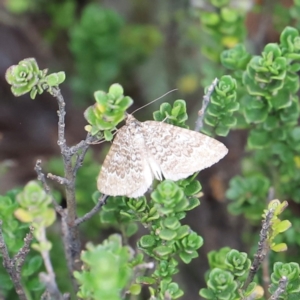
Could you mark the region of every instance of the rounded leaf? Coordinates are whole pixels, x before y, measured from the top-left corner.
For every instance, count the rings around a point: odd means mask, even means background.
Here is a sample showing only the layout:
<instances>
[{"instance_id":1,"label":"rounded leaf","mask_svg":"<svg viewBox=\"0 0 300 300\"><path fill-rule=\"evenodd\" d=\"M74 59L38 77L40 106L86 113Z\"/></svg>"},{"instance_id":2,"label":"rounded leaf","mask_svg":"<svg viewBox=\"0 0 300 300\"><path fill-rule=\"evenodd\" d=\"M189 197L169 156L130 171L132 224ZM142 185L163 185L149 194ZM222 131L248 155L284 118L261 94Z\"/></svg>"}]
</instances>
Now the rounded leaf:
<instances>
[{"instance_id":1,"label":"rounded leaf","mask_svg":"<svg viewBox=\"0 0 300 300\"><path fill-rule=\"evenodd\" d=\"M124 94L124 90L122 86L120 84L116 83L114 84L112 84L109 89L108 93L116 98L120 97Z\"/></svg>"},{"instance_id":2,"label":"rounded leaf","mask_svg":"<svg viewBox=\"0 0 300 300\"><path fill-rule=\"evenodd\" d=\"M177 235L176 231L169 229L161 229L159 233L159 237L163 240L171 241L171 240L175 239Z\"/></svg>"},{"instance_id":3,"label":"rounded leaf","mask_svg":"<svg viewBox=\"0 0 300 300\"><path fill-rule=\"evenodd\" d=\"M140 247L145 248L150 248L154 246L155 246L156 242L155 238L151 235L145 235L143 236L142 236L139 242Z\"/></svg>"}]
</instances>

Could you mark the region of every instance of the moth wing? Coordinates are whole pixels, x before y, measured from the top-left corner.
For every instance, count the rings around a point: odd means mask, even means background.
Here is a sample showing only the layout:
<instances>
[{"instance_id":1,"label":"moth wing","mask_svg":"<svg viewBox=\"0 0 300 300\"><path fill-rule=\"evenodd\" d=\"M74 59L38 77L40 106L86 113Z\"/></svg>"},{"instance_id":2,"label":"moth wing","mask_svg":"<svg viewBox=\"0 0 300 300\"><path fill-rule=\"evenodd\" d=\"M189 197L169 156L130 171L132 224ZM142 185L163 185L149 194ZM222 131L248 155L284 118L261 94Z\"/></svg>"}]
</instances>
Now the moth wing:
<instances>
[{"instance_id":1,"label":"moth wing","mask_svg":"<svg viewBox=\"0 0 300 300\"><path fill-rule=\"evenodd\" d=\"M145 155L140 147L139 143L135 143L135 137L129 131L126 125L119 130L107 155L100 171L97 181L97 186L99 191L104 194L114 196L124 196L136 198L143 195L148 189L152 183L153 177L151 170L145 158Z\"/></svg>"},{"instance_id":2,"label":"moth wing","mask_svg":"<svg viewBox=\"0 0 300 300\"><path fill-rule=\"evenodd\" d=\"M148 154L155 160L165 178L176 181L177 180L185 178L216 163L228 153L228 149L220 142L212 138L201 133L186 129L171 125L166 123L153 121L147 121L142 123L143 125L143 131L145 138L145 143Z\"/></svg>"}]
</instances>

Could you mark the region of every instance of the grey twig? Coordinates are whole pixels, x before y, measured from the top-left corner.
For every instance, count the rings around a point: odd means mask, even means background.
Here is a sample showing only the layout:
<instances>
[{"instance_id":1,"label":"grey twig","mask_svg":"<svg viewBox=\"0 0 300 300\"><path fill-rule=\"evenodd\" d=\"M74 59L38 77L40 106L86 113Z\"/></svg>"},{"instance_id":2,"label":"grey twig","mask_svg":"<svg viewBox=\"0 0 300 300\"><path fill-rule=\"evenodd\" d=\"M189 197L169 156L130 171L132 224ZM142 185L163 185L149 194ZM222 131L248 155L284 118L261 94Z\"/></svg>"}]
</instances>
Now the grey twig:
<instances>
[{"instance_id":1,"label":"grey twig","mask_svg":"<svg viewBox=\"0 0 300 300\"><path fill-rule=\"evenodd\" d=\"M89 145L96 141L98 141L97 140L96 136L93 136L88 133L85 140L80 141L78 144L69 148L70 154L71 155L73 155L77 153L81 150L85 148L85 147L89 147Z\"/></svg>"},{"instance_id":2,"label":"grey twig","mask_svg":"<svg viewBox=\"0 0 300 300\"><path fill-rule=\"evenodd\" d=\"M254 254L254 259L248 276L243 287L243 290L246 290L248 286L253 280L254 277L258 270L260 265L266 256L269 251L269 246L267 243L268 234L272 225L271 220L274 214L274 209L269 209L266 214L265 218L262 222L262 228L260 232L260 239L258 243L258 249L255 255Z\"/></svg>"},{"instance_id":3,"label":"grey twig","mask_svg":"<svg viewBox=\"0 0 300 300\"><path fill-rule=\"evenodd\" d=\"M75 189L75 177L73 172L72 161L72 155L70 155L70 150L66 143L65 134L65 116L66 112L64 99L59 88L52 89L52 94L56 97L59 109L57 113L58 115L58 144L60 148L63 159L64 167L65 186L66 196L67 209L66 220L66 224L68 227L68 240L63 243L68 243L72 250L71 252L66 252L66 255L70 255L72 256L66 259L73 264L68 264L69 269L71 277L74 271L80 269L80 244L79 231L77 226L75 226L75 222L77 218L76 206ZM75 291L77 291L77 284L74 285L75 281L72 280Z\"/></svg>"},{"instance_id":4,"label":"grey twig","mask_svg":"<svg viewBox=\"0 0 300 300\"><path fill-rule=\"evenodd\" d=\"M84 141L82 141L73 147L70 148L70 152L73 153L79 153L77 152L81 151L81 153L77 155L77 157L74 168L73 173L74 176L76 176L78 169L82 166L84 158L88 149L90 144L97 139L95 138L97 137L91 136L89 133Z\"/></svg>"},{"instance_id":5,"label":"grey twig","mask_svg":"<svg viewBox=\"0 0 300 300\"><path fill-rule=\"evenodd\" d=\"M29 252L30 248L30 244L33 238L33 231L34 229L31 225L29 232L24 239L24 245L12 259L10 258L7 247L5 243L3 234L2 229L2 222L0 219L0 251L2 255L3 261L3 265L10 277L14 285L16 293L18 294L20 300L27 300L25 292L21 283L21 269L24 263L26 257Z\"/></svg>"},{"instance_id":6,"label":"grey twig","mask_svg":"<svg viewBox=\"0 0 300 300\"><path fill-rule=\"evenodd\" d=\"M48 173L47 175L47 179L48 178L52 180L57 182L62 185L68 185L69 183L67 179L63 177L57 175L51 174L53 173Z\"/></svg>"},{"instance_id":7,"label":"grey twig","mask_svg":"<svg viewBox=\"0 0 300 300\"><path fill-rule=\"evenodd\" d=\"M58 204L51 194L50 188L47 183L46 180L45 175L42 171L41 164L41 160L37 160L35 167L36 168L34 168L37 174L38 178L42 183L44 189L46 193L46 194L51 196L52 203L57 213L58 213L61 215L65 214L64 213L63 208L59 205Z\"/></svg>"},{"instance_id":8,"label":"grey twig","mask_svg":"<svg viewBox=\"0 0 300 300\"><path fill-rule=\"evenodd\" d=\"M76 281L73 276L73 271L81 269L80 253L81 247L79 235L78 225L89 218L100 209L105 201L98 203L91 211L81 218L77 218L75 190L75 179L78 170L82 164L90 143L95 138L88 134L85 140L72 147L68 147L65 137L65 117L66 113L65 108L65 102L63 97L59 88L52 88L51 93L57 100L58 106L58 144L62 155L64 167L64 176L62 177L48 173L48 178L55 180L65 186L65 194L67 206L67 210L62 210L61 217L62 215L61 223L65 253L68 264L68 268L72 279L72 282L75 292L79 289ZM72 161L72 157L76 155L75 165ZM44 173L42 176L45 183Z\"/></svg>"},{"instance_id":9,"label":"grey twig","mask_svg":"<svg viewBox=\"0 0 300 300\"><path fill-rule=\"evenodd\" d=\"M265 298L268 298L270 294L268 290L268 288L270 284L270 272L269 263L269 259L264 259L262 262L262 278L263 282L262 283L263 289L265 292ZM266 199L267 205L275 198L275 191L274 187L270 187L268 191L268 195ZM269 252L269 250L267 254L268 256Z\"/></svg>"},{"instance_id":10,"label":"grey twig","mask_svg":"<svg viewBox=\"0 0 300 300\"><path fill-rule=\"evenodd\" d=\"M25 261L25 259L30 250L30 244L33 238L33 234L34 228L33 226L30 226L30 232L26 234L26 236L24 239L24 244L23 246L14 257L13 259L16 267L16 271L19 273L21 273L21 269Z\"/></svg>"},{"instance_id":11,"label":"grey twig","mask_svg":"<svg viewBox=\"0 0 300 300\"><path fill-rule=\"evenodd\" d=\"M74 266L77 267L76 263L80 265L80 258L78 261L74 262L74 247L76 248L75 249L80 246L78 244L74 244L74 241L72 241L72 237L70 234L70 230L72 229L67 223L67 218L68 217L64 216L61 219L61 227L63 239L64 249L66 257L68 267L69 271L74 270ZM73 272L70 272L72 283L73 286L76 291L78 290L78 285L76 280L73 275Z\"/></svg>"},{"instance_id":12,"label":"grey twig","mask_svg":"<svg viewBox=\"0 0 300 300\"><path fill-rule=\"evenodd\" d=\"M45 284L46 288L46 289L53 299L63 300L63 297L59 290L56 282L55 275L50 258L50 255L49 250L41 250L41 255L43 259L45 268L47 272L48 273L40 273L40 280ZM47 241L45 227L41 227L39 231L38 241L41 243L45 243L49 241Z\"/></svg>"},{"instance_id":13,"label":"grey twig","mask_svg":"<svg viewBox=\"0 0 300 300\"><path fill-rule=\"evenodd\" d=\"M75 223L76 227L77 226L83 222L89 219L102 208L103 204L104 206L108 197L107 195L102 195L101 199L100 197L97 203L91 211L87 213L82 217L77 219Z\"/></svg>"},{"instance_id":14,"label":"grey twig","mask_svg":"<svg viewBox=\"0 0 300 300\"><path fill-rule=\"evenodd\" d=\"M66 116L65 107L65 103L63 97L59 88L54 88L52 89L53 93L52 92L53 96L57 98L59 109L57 112L59 118L58 127L58 144L62 151L62 155L66 149L67 147L65 137L65 114Z\"/></svg>"},{"instance_id":15,"label":"grey twig","mask_svg":"<svg viewBox=\"0 0 300 300\"><path fill-rule=\"evenodd\" d=\"M270 296L269 300L279 300L282 293L283 294L285 292L288 282L288 278L286 276L282 276L282 277L279 282L279 286L278 287L271 297Z\"/></svg>"},{"instance_id":16,"label":"grey twig","mask_svg":"<svg viewBox=\"0 0 300 300\"><path fill-rule=\"evenodd\" d=\"M218 80L219 79L215 78L211 85L208 88L207 93L203 96L203 100L202 107L198 112L198 117L196 121L195 129L194 130L198 132L202 129L203 125L204 115L205 117L205 111L210 101L210 98L218 82Z\"/></svg>"},{"instance_id":17,"label":"grey twig","mask_svg":"<svg viewBox=\"0 0 300 300\"><path fill-rule=\"evenodd\" d=\"M88 134L85 140L81 140L79 143L74 146L71 146L69 149L69 154L72 155L76 154L77 153L88 144L87 141L90 137L90 135Z\"/></svg>"},{"instance_id":18,"label":"grey twig","mask_svg":"<svg viewBox=\"0 0 300 300\"><path fill-rule=\"evenodd\" d=\"M69 300L71 299L71 297L69 293L64 293L62 296L62 298L53 298L52 296L47 289L46 289L44 293L42 295L40 299L43 300L52 300L56 299ZM47 288L47 282L45 282L45 280L41 275L40 277L40 281L43 282L46 286Z\"/></svg>"},{"instance_id":19,"label":"grey twig","mask_svg":"<svg viewBox=\"0 0 300 300\"><path fill-rule=\"evenodd\" d=\"M50 275L43 272L42 271L39 275L39 278L42 283L44 283L45 287L46 287L46 291L43 296L44 298L42 299L49 299L49 300L53 299L62 300L64 299L57 287L56 283Z\"/></svg>"}]
</instances>

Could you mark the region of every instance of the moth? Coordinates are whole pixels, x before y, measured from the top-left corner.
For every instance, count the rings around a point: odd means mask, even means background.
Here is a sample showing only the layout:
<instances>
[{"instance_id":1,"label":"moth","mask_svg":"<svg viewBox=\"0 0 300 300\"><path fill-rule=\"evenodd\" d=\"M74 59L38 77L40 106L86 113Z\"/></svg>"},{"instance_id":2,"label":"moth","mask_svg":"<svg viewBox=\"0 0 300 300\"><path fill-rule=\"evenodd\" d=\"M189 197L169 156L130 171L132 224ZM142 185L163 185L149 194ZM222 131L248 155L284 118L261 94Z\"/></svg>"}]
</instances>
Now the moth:
<instances>
[{"instance_id":1,"label":"moth","mask_svg":"<svg viewBox=\"0 0 300 300\"><path fill-rule=\"evenodd\" d=\"M140 122L128 113L125 125L119 129L114 139L111 147L104 161L97 180L97 186L99 191L104 194L114 196L125 196L133 198L139 197L145 194L153 182L154 178L158 180L169 179L175 181L185 178L216 163L228 153L226 146L217 140L198 132L182 128L162 122L152 121Z\"/></svg>"}]
</instances>

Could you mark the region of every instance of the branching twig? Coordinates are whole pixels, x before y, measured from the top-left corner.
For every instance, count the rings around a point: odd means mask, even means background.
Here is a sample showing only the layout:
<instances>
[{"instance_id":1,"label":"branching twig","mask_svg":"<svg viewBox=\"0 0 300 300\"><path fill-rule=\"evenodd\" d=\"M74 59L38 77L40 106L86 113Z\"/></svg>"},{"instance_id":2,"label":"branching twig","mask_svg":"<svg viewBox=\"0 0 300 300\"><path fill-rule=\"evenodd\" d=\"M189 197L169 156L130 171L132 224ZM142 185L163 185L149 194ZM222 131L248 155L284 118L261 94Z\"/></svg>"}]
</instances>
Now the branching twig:
<instances>
[{"instance_id":1,"label":"branching twig","mask_svg":"<svg viewBox=\"0 0 300 300\"><path fill-rule=\"evenodd\" d=\"M58 204L51 194L50 188L47 183L46 180L44 173L42 171L41 164L41 160L37 160L35 167L36 168L34 168L38 176L38 181L39 179L42 183L44 189L47 195L51 196L52 203L55 209L55 211L61 215L65 214L64 213L63 208L59 205Z\"/></svg>"},{"instance_id":2,"label":"branching twig","mask_svg":"<svg viewBox=\"0 0 300 300\"><path fill-rule=\"evenodd\" d=\"M106 196L103 197L91 211L81 218L77 218L75 191L75 180L77 172L81 166L89 146L89 144L96 138L88 134L86 139L80 142L76 145L72 147L68 147L65 137L65 115L66 115L64 99L59 88L53 88L52 86L51 93L57 100L58 106L58 145L60 148L63 160L64 168L64 176L59 176L49 173L47 177L65 186L67 209L63 210L56 202L52 200L56 211L60 212L62 225L63 240L66 258L67 259L69 272L71 276L74 289L77 292L77 284L72 274L75 270L79 270L81 266L80 257L80 252L81 248L78 227L79 224L88 219L98 211L105 204ZM55 281L53 270L47 270L48 274L43 278L48 285L53 294L58 292ZM45 176L42 172L40 164L42 163L38 161L35 168L39 178L42 182L45 190L47 194L50 194L50 189L46 182ZM77 157L73 168L72 158L75 154Z\"/></svg>"},{"instance_id":3,"label":"branching twig","mask_svg":"<svg viewBox=\"0 0 300 300\"><path fill-rule=\"evenodd\" d=\"M17 273L21 273L21 269L25 261L25 259L30 250L30 244L33 238L33 234L34 228L33 226L30 226L30 232L26 234L26 236L24 240L24 244L23 246L13 258L14 264L16 267L16 271Z\"/></svg>"},{"instance_id":4,"label":"branching twig","mask_svg":"<svg viewBox=\"0 0 300 300\"><path fill-rule=\"evenodd\" d=\"M59 88L53 88L52 93L57 100L58 105L59 109L57 113L58 113L58 144L60 148L63 159L64 167L65 186L67 207L66 214L66 221L64 216L62 217L66 222L66 226L68 226L68 235L63 237L69 239L63 243L69 247L68 252L65 246L66 256L71 254L71 257L67 257L67 261L73 263L68 265L70 274L73 280L73 272L80 269L80 252L81 248L80 244L79 231L77 226L75 226L75 222L77 218L76 206L75 191L75 177L73 173L72 160L72 155L70 155L70 150L66 143L65 134L65 104L64 99L61 93ZM77 286L76 281L72 280L75 291L77 291Z\"/></svg>"},{"instance_id":5,"label":"branching twig","mask_svg":"<svg viewBox=\"0 0 300 300\"><path fill-rule=\"evenodd\" d=\"M269 300L276 300L280 299L280 295L285 292L288 282L288 278L286 276L282 276L282 277L279 282L279 286L278 287L271 297L270 296Z\"/></svg>"},{"instance_id":6,"label":"branching twig","mask_svg":"<svg viewBox=\"0 0 300 300\"><path fill-rule=\"evenodd\" d=\"M46 287L46 291L44 294L44 299L54 299L61 300L66 299L60 293L57 287L56 283L50 275L43 272L42 271L39 275L40 282L44 283L45 287Z\"/></svg>"},{"instance_id":7,"label":"branching twig","mask_svg":"<svg viewBox=\"0 0 300 300\"><path fill-rule=\"evenodd\" d=\"M216 78L209 87L207 91L206 95L203 96L203 100L202 107L198 112L198 116L194 130L198 132L202 129L203 125L204 115L205 117L205 111L210 101L210 98L218 82L218 79Z\"/></svg>"},{"instance_id":8,"label":"branching twig","mask_svg":"<svg viewBox=\"0 0 300 300\"><path fill-rule=\"evenodd\" d=\"M47 174L47 178L48 178L52 180L57 182L62 185L68 185L69 183L67 179L63 177L49 173Z\"/></svg>"},{"instance_id":9,"label":"branching twig","mask_svg":"<svg viewBox=\"0 0 300 300\"><path fill-rule=\"evenodd\" d=\"M258 249L255 255L254 254L254 259L247 279L243 287L243 290L246 290L248 286L253 280L254 277L258 270L260 265L266 256L269 250L269 245L268 247L267 242L268 234L272 225L271 220L273 216L274 212L274 210L273 209L269 209L266 214L266 216L262 223L262 228L260 232L260 239L258 243Z\"/></svg>"},{"instance_id":10,"label":"branching twig","mask_svg":"<svg viewBox=\"0 0 300 300\"><path fill-rule=\"evenodd\" d=\"M102 195L101 199L100 197L97 203L91 211L87 213L82 217L77 219L75 223L76 225L77 226L83 222L89 219L96 213L100 210L103 205L105 205L106 201L108 197L107 195Z\"/></svg>"},{"instance_id":11,"label":"branching twig","mask_svg":"<svg viewBox=\"0 0 300 300\"><path fill-rule=\"evenodd\" d=\"M270 295L268 291L268 288L270 284L270 272L269 263L269 259L267 258L262 261L262 283L263 289L265 292L265 296L266 298ZM270 187L268 191L268 195L266 200L267 204L268 205L275 197L275 191L274 187ZM269 254L269 251L268 251L266 255Z\"/></svg>"},{"instance_id":12,"label":"branching twig","mask_svg":"<svg viewBox=\"0 0 300 300\"><path fill-rule=\"evenodd\" d=\"M27 300L25 292L21 283L21 269L24 263L26 257L29 252L30 248L30 244L33 238L33 233L34 229L31 225L30 232L26 234L26 236L24 239L24 245L12 259L9 256L8 250L4 240L2 229L2 222L0 219L0 251L2 255L4 268L5 268L14 284L15 290L21 300Z\"/></svg>"},{"instance_id":13,"label":"branching twig","mask_svg":"<svg viewBox=\"0 0 300 300\"><path fill-rule=\"evenodd\" d=\"M83 141L82 141L73 147L70 148L70 152L73 153L78 153L81 149L81 152L77 157L73 172L73 175L76 176L78 170L82 165L83 161L89 146L92 142L96 140L96 138L95 137L88 134L85 140Z\"/></svg>"},{"instance_id":14,"label":"branching twig","mask_svg":"<svg viewBox=\"0 0 300 300\"><path fill-rule=\"evenodd\" d=\"M81 150L85 148L86 147L88 148L89 145L97 140L97 138L96 137L91 135L88 133L85 140L80 141L78 144L69 148L70 155L73 155L77 153Z\"/></svg>"},{"instance_id":15,"label":"branching twig","mask_svg":"<svg viewBox=\"0 0 300 300\"><path fill-rule=\"evenodd\" d=\"M51 300L55 299L66 300L70 300L71 298L70 294L69 293L65 293L60 297L62 298L53 298L51 294L50 294L48 290L47 278L44 278L44 273L41 273L39 277L40 281L44 283L47 288L41 297L40 300Z\"/></svg>"}]
</instances>

